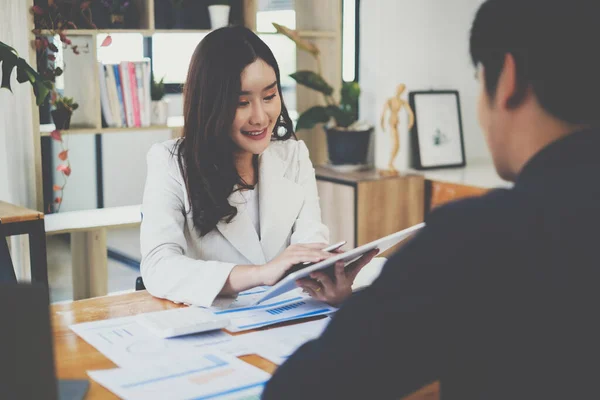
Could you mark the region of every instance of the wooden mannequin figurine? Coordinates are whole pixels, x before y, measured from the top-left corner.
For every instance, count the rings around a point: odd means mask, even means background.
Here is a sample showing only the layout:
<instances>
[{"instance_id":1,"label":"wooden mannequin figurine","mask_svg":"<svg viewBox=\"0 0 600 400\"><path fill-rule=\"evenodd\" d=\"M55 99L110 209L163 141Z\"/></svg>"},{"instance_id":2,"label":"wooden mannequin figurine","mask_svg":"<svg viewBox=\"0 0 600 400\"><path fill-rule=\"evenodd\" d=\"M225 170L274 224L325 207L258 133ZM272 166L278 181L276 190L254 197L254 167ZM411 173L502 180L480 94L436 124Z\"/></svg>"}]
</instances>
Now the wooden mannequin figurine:
<instances>
[{"instance_id":1,"label":"wooden mannequin figurine","mask_svg":"<svg viewBox=\"0 0 600 400\"><path fill-rule=\"evenodd\" d=\"M401 96L407 87L403 84L399 84L397 87L396 96L388 99L385 104L381 117L381 127L385 132L385 116L387 111L390 110L388 123L391 129L392 145L392 149L391 156L388 167L388 170L380 171L384 175L398 175L398 171L394 168L394 162L399 150L400 140L398 128L400 120L399 113L404 107L409 117L408 126L409 132L414 123L414 114L409 105L405 100L401 99Z\"/></svg>"}]
</instances>

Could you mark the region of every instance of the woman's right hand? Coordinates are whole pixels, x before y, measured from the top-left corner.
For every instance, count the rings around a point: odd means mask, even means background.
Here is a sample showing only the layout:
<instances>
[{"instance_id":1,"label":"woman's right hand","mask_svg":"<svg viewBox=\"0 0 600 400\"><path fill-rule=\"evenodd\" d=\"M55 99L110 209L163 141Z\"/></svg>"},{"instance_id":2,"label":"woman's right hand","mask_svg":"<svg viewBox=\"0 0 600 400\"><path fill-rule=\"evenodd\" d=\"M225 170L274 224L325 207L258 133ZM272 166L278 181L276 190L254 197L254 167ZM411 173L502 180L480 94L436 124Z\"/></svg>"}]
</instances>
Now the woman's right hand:
<instances>
[{"instance_id":1,"label":"woman's right hand","mask_svg":"<svg viewBox=\"0 0 600 400\"><path fill-rule=\"evenodd\" d=\"M289 246L278 256L266 264L259 267L259 271L263 285L271 286L276 284L292 266L306 262L314 263L319 262L335 255L335 253L330 253L321 250L329 245L320 243L309 243L305 244L294 244Z\"/></svg>"}]
</instances>

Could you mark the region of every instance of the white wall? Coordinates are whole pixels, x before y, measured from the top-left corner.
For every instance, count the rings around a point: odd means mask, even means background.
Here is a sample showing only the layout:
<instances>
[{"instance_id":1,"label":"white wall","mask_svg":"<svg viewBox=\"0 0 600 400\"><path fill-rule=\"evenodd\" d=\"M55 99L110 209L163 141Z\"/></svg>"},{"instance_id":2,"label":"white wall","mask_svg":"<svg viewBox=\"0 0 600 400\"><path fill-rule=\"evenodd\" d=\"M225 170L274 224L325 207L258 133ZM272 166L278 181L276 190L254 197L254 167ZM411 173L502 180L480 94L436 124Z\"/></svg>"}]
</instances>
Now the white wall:
<instances>
[{"instance_id":1,"label":"white wall","mask_svg":"<svg viewBox=\"0 0 600 400\"><path fill-rule=\"evenodd\" d=\"M361 118L377 125L386 99L394 96L397 84L404 83L408 86L404 97L408 101L408 91L453 89L459 91L467 162L492 161L477 121L476 104L478 93L478 84L474 77L475 70L470 61L469 50L469 33L474 16L482 0L377 0L361 2L360 23L360 63L359 70L362 93L360 101ZM389 132L384 133L378 125L375 133L374 157L377 168L386 168L391 152ZM401 147L395 163L398 169L406 169L409 165L410 144L406 124L407 116L403 113L401 117Z\"/></svg>"},{"instance_id":2,"label":"white wall","mask_svg":"<svg viewBox=\"0 0 600 400\"><path fill-rule=\"evenodd\" d=\"M153 144L167 140L171 137L171 131L153 131L131 132L115 134L105 134L102 138L102 147L104 191L104 207L110 207L141 204L146 176L146 155ZM107 232L107 243L109 248L134 259L141 260L139 236L139 228L111 230Z\"/></svg>"}]
</instances>

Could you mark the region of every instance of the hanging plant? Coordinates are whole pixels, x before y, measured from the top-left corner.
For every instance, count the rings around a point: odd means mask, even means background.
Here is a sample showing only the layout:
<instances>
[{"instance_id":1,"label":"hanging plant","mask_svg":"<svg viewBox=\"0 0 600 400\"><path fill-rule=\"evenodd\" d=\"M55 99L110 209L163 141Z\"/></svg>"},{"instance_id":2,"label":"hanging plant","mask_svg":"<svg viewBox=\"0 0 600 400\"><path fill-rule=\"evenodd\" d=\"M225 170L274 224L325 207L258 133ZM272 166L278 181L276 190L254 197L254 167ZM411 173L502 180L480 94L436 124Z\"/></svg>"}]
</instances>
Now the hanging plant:
<instances>
[{"instance_id":1,"label":"hanging plant","mask_svg":"<svg viewBox=\"0 0 600 400\"><path fill-rule=\"evenodd\" d=\"M28 82L32 85L36 99L36 103L38 106L43 103L53 88L52 82L45 79L28 64L24 59L20 57L15 49L0 41L0 62L2 65L2 79L0 84L0 88L5 88L12 92L10 80L13 71L16 66L17 72L17 81L20 83Z\"/></svg>"},{"instance_id":2,"label":"hanging plant","mask_svg":"<svg viewBox=\"0 0 600 400\"><path fill-rule=\"evenodd\" d=\"M50 135L52 139L59 143L61 147L61 151L58 156L58 157L61 162L56 168L57 171L61 172L63 179L63 184L61 185L56 184L52 187L55 193L53 204L48 206L48 213L54 212L59 213L63 201L64 191L68 181L68 178L72 173L70 161L68 157L68 148L64 140L60 130L54 130Z\"/></svg>"}]
</instances>

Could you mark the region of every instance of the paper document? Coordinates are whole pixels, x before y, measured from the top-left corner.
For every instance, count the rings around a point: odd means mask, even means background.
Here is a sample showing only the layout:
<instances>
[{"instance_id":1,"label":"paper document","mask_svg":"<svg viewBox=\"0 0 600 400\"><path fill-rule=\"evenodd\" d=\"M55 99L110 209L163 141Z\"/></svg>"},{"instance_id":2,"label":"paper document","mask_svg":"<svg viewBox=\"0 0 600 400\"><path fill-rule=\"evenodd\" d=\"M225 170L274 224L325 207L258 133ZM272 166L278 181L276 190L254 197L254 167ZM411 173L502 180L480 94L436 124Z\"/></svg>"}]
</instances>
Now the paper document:
<instances>
[{"instance_id":1,"label":"paper document","mask_svg":"<svg viewBox=\"0 0 600 400\"><path fill-rule=\"evenodd\" d=\"M230 320L230 324L226 329L231 332L236 332L253 329L278 323L288 321L320 315L329 315L338 309L327 304L313 299L310 296L296 292L296 296L290 296L280 297L268 301L259 305L235 308L231 308L218 311L214 310L215 314L224 316Z\"/></svg>"},{"instance_id":2,"label":"paper document","mask_svg":"<svg viewBox=\"0 0 600 400\"><path fill-rule=\"evenodd\" d=\"M266 292L270 288L267 286L260 286L239 293L236 297L222 296L218 296L214 301L210 308L212 311L216 311L250 306L256 303L256 302L260 297L262 293Z\"/></svg>"},{"instance_id":3,"label":"paper document","mask_svg":"<svg viewBox=\"0 0 600 400\"><path fill-rule=\"evenodd\" d=\"M247 342L247 348L251 350L251 353L257 354L266 359L278 365L280 365L300 347L305 343L320 336L332 319L327 317L322 319L269 330L250 333L244 335L236 336L236 339Z\"/></svg>"},{"instance_id":4,"label":"paper document","mask_svg":"<svg viewBox=\"0 0 600 400\"><path fill-rule=\"evenodd\" d=\"M197 399L258 400L266 383L271 375L230 355L214 351L209 351L199 356L189 357L183 357L177 362L171 362L162 366L155 366L143 368L128 368L92 371L87 374L94 380L123 399Z\"/></svg>"},{"instance_id":5,"label":"paper document","mask_svg":"<svg viewBox=\"0 0 600 400\"><path fill-rule=\"evenodd\" d=\"M220 330L173 338L163 339L156 336L136 322L135 316L76 324L69 327L87 342L120 367L146 367L150 365L169 364L183 355L193 352L204 351L209 346L216 346L223 351L227 351L227 347L234 345L232 336Z\"/></svg>"}]
</instances>

